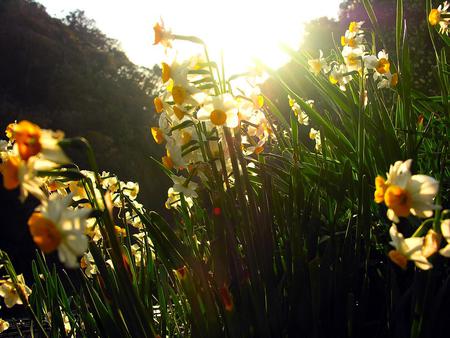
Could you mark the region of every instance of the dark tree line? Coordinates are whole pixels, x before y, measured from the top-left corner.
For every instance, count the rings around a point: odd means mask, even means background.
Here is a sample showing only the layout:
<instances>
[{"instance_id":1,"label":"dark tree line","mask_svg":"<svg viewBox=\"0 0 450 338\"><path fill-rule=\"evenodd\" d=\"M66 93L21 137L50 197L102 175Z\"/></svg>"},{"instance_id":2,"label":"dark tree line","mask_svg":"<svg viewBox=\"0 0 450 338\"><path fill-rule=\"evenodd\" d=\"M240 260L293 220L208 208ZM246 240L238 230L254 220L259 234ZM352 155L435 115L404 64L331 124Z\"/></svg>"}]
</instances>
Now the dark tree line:
<instances>
[{"instance_id":1,"label":"dark tree line","mask_svg":"<svg viewBox=\"0 0 450 338\"><path fill-rule=\"evenodd\" d=\"M51 18L42 5L29 0L1 0L0 5L0 109L1 129L14 120L29 119L45 128L64 130L67 136L85 136L93 145L102 169L112 171L123 180L137 180L142 187L141 199L149 208L162 209L167 185L161 173L150 160L150 154L159 158L161 149L153 143L148 127L154 123L155 115L153 111L152 96L158 80L159 68L149 69L137 66L130 62L117 41L107 37L95 26L95 22L85 16L83 11L75 11L62 20Z\"/></svg>"}]
</instances>

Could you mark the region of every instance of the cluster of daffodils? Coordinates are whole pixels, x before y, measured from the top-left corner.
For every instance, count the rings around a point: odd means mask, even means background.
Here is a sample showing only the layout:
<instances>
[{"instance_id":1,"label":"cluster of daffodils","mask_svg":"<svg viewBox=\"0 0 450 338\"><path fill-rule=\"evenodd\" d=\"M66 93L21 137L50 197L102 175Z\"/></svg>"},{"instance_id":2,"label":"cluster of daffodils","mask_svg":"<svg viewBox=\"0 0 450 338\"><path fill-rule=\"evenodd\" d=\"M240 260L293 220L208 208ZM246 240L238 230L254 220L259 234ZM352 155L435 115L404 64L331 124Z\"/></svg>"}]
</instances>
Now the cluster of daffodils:
<instances>
[{"instance_id":1,"label":"cluster of daffodils","mask_svg":"<svg viewBox=\"0 0 450 338\"><path fill-rule=\"evenodd\" d=\"M229 177L232 171L227 133L232 138L239 137L244 155L258 154L262 152L267 142L273 135L273 130L263 111L264 100L256 88L250 89L246 95L243 90L240 95L234 95L230 83L219 77L216 65L201 56L196 56L182 62L175 58L162 63L162 93L154 99L155 111L159 114L158 125L151 128L151 132L156 143L165 146L166 154L160 162L170 171L174 185L169 189L166 207L171 208L179 206L182 195L190 206L197 195L195 179L207 180L213 169L223 174L223 177ZM155 34L155 44L160 44L170 49L172 39L184 38L170 33L161 22L154 26ZM187 174L183 175L185 169Z\"/></svg>"},{"instance_id":2,"label":"cluster of daffodils","mask_svg":"<svg viewBox=\"0 0 450 338\"><path fill-rule=\"evenodd\" d=\"M41 176L39 172L58 168L62 165L70 163L69 159L65 154L59 144L64 136L61 132L55 132L42 129L38 126L28 121L23 121L11 124L7 127L6 134L9 140L3 142L0 150L1 164L0 170L3 176L3 187L9 190L20 188L20 198L23 202L30 193L42 202L31 216L28 222L30 232L36 245L46 254L57 250L60 260L69 267L77 267L77 256L81 255L87 248L87 240L84 234L84 227L89 211L70 207L72 200L72 195L64 197L52 195L48 187L48 178Z\"/></svg>"},{"instance_id":3,"label":"cluster of daffodils","mask_svg":"<svg viewBox=\"0 0 450 338\"><path fill-rule=\"evenodd\" d=\"M8 125L6 132L9 141L1 141L0 155L1 161L0 168L3 178L3 187L9 190L20 188L22 202L30 194L39 199L40 203L28 220L29 231L36 245L46 254L57 251L60 260L67 268L77 268L81 264L87 275L95 274L96 270L91 254L87 251L89 240L100 245L105 244L98 219L90 217L93 209L104 210L105 208L117 210L116 214L118 219L134 229L138 236L142 236L143 225L139 215L144 213L145 209L136 199L139 192L139 184L132 182L124 182L107 172L103 172L98 178L99 186L94 172L83 170L79 172L82 179L69 179L63 175L67 169L61 166L72 163L58 144L65 136L61 133L43 129L27 120ZM115 226L117 237L125 237L127 232L123 226ZM141 251L137 246L140 242L139 237L135 242L134 252ZM55 174L49 176L45 175L50 171Z\"/></svg>"},{"instance_id":4,"label":"cluster of daffodils","mask_svg":"<svg viewBox=\"0 0 450 338\"><path fill-rule=\"evenodd\" d=\"M296 101L296 100L289 96L288 95L289 104L294 115L297 119L300 125L309 126L309 118L308 116ZM313 128L311 128L309 134L308 133L309 138L315 142L315 151L321 154L322 150L322 141L320 131ZM307 100L304 102L313 108L314 100Z\"/></svg>"},{"instance_id":5,"label":"cluster of daffodils","mask_svg":"<svg viewBox=\"0 0 450 338\"><path fill-rule=\"evenodd\" d=\"M450 220L441 220L441 234L431 228L424 237L414 236L406 239L403 234L399 232L396 223L399 223L401 217L405 218L411 215L420 218L428 218L433 216L433 211L441 207L434 204L434 199L438 191L439 185L437 181L433 178L425 175L412 175L410 169L412 161L408 160L404 162L398 161L391 166L389 171L386 175L386 179L380 176L376 176L375 183L376 189L374 193L374 199L376 203L380 204L384 203L387 208L387 218L393 222L389 232L391 239L390 244L396 249L389 251L389 256L392 261L404 269L406 269L408 259L414 262L418 268L425 270L432 268L432 264L427 259L439 250L441 239L441 235L447 240L447 245L439 251L443 256L450 257L450 247L448 243L450 240Z\"/></svg>"},{"instance_id":6,"label":"cluster of daffodils","mask_svg":"<svg viewBox=\"0 0 450 338\"><path fill-rule=\"evenodd\" d=\"M391 73L388 55L384 50L380 51L377 55L371 55L368 50L362 27L364 22L360 22L351 22L344 36L341 37L342 50L341 52L344 63L340 65L336 60L328 63L321 50L318 59L313 59L308 61L311 71L317 75L321 73L328 75L330 82L339 86L341 90L346 90L346 86L352 79L355 73L364 74L373 73L373 79L377 84L377 88L395 88L398 82L398 73Z\"/></svg>"},{"instance_id":7,"label":"cluster of daffodils","mask_svg":"<svg viewBox=\"0 0 450 338\"><path fill-rule=\"evenodd\" d=\"M450 14L448 11L450 5L446 0L443 4L439 5L437 9L432 9L429 14L428 19L430 25L434 26L439 25L439 33L449 35Z\"/></svg>"}]
</instances>

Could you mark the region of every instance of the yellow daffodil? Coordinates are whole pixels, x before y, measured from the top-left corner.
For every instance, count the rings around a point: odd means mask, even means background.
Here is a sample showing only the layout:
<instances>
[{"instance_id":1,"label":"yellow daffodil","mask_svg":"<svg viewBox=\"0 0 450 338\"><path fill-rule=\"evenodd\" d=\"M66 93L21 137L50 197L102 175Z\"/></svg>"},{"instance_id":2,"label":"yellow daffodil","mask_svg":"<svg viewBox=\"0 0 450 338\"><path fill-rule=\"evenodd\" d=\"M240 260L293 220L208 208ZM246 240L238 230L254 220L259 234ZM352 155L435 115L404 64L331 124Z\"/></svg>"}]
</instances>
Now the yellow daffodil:
<instances>
[{"instance_id":1,"label":"yellow daffodil","mask_svg":"<svg viewBox=\"0 0 450 338\"><path fill-rule=\"evenodd\" d=\"M405 270L407 266L407 261L410 260L414 262L417 267L423 270L427 270L433 267L432 265L422 253L422 249L424 238L422 237L413 237L405 239L403 235L398 230L396 225L393 223L389 231L391 239L390 243L396 250L391 250L388 254L389 258L396 264Z\"/></svg>"}]
</instances>

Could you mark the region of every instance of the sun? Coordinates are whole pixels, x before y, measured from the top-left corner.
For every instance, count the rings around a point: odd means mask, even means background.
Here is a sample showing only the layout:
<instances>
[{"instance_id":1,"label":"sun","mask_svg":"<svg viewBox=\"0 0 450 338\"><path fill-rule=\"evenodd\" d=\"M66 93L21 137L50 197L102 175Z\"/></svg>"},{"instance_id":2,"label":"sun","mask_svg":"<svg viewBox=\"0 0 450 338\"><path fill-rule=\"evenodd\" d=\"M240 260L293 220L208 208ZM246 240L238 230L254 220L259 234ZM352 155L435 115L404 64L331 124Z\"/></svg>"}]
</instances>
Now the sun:
<instances>
[{"instance_id":1,"label":"sun","mask_svg":"<svg viewBox=\"0 0 450 338\"><path fill-rule=\"evenodd\" d=\"M290 59L280 49L280 43L298 50L303 38L304 25L307 21L323 16L336 17L341 0L323 0L319 2L283 0L189 0L156 1L146 0L132 0L116 2L80 0L39 0L53 15L62 16L75 9L85 10L87 16L93 18L101 30L107 35L118 40L130 59L136 64L151 67L164 58L163 52L151 43L152 28L153 24L163 18L166 25L176 34L197 36L207 43L212 58L219 60L223 57L227 75L244 72L254 65L254 58L272 68L278 68ZM180 57L187 57L200 51L189 43L175 45Z\"/></svg>"}]
</instances>

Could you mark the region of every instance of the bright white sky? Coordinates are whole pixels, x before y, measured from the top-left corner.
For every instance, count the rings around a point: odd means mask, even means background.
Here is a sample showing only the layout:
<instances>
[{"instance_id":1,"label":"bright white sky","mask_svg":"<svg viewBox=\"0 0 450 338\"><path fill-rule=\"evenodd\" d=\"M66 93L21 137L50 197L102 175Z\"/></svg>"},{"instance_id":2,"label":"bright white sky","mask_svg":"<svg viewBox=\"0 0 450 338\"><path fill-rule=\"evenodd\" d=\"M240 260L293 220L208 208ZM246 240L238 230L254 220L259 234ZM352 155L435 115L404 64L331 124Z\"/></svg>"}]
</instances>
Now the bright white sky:
<instances>
[{"instance_id":1,"label":"bright white sky","mask_svg":"<svg viewBox=\"0 0 450 338\"><path fill-rule=\"evenodd\" d=\"M296 49L301 42L304 23L312 19L323 16L336 17L341 0L178 0L37 0L46 7L51 16L63 17L75 9L84 10L87 16L95 20L98 26L107 36L119 40L124 50L133 62L140 65L151 66L162 61L165 57L161 46L153 46L153 25L162 17L166 27L171 28L173 33L183 35L195 35L207 42L213 58L223 50L227 74L245 71L248 66L252 65L252 59L257 58L269 66L276 68L289 60L278 48L280 43L285 43ZM182 56L192 52L193 45L185 41L174 45Z\"/></svg>"}]
</instances>

